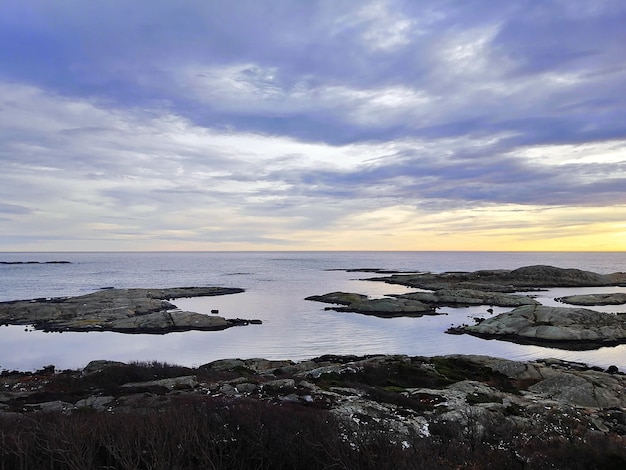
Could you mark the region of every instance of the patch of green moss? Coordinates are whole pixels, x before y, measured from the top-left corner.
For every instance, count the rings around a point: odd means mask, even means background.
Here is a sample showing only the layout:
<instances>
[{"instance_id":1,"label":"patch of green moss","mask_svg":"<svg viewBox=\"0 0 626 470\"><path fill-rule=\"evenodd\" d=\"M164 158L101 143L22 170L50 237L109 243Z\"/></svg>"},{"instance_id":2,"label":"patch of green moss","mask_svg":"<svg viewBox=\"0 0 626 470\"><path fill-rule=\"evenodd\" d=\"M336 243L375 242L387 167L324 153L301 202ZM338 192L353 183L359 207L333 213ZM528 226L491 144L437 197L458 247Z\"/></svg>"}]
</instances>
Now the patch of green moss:
<instances>
[{"instance_id":1,"label":"patch of green moss","mask_svg":"<svg viewBox=\"0 0 626 470\"><path fill-rule=\"evenodd\" d=\"M431 362L435 367L436 371L444 377L453 382L457 382L465 380L473 380L482 382L503 391L517 393L518 391L511 381L507 376L488 367L486 367L461 357L434 357Z\"/></svg>"}]
</instances>

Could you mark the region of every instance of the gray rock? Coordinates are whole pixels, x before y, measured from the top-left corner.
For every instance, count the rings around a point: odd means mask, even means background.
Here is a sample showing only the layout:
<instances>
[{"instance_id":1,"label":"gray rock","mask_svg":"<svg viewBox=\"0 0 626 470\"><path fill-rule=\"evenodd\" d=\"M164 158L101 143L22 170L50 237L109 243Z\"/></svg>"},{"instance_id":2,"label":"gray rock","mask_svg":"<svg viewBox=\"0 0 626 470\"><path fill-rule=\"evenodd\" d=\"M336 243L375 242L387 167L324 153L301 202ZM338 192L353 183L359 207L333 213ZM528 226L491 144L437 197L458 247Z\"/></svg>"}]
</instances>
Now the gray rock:
<instances>
[{"instance_id":1,"label":"gray rock","mask_svg":"<svg viewBox=\"0 0 626 470\"><path fill-rule=\"evenodd\" d=\"M626 285L626 273L620 272L609 274L601 274L575 269L565 269L551 266L537 265L510 270L483 270L472 272L451 272L436 274L430 273L408 274L401 274L385 277L373 278L373 280L432 290L451 289L469 289L499 292L513 292L532 289L554 287L585 287Z\"/></svg>"},{"instance_id":2,"label":"gray rock","mask_svg":"<svg viewBox=\"0 0 626 470\"><path fill-rule=\"evenodd\" d=\"M122 362L117 361L101 360L95 360L88 363L82 371L85 375L99 372L108 368L114 367L125 366L126 364Z\"/></svg>"},{"instance_id":3,"label":"gray rock","mask_svg":"<svg viewBox=\"0 0 626 470\"><path fill-rule=\"evenodd\" d=\"M576 374L563 372L558 374L553 375L528 388L530 391L541 394L543 397L552 399L577 406L606 408L623 406L625 400L619 396L621 393L616 394L614 389L620 387L610 383L604 378L600 378L599 374Z\"/></svg>"},{"instance_id":4,"label":"gray rock","mask_svg":"<svg viewBox=\"0 0 626 470\"><path fill-rule=\"evenodd\" d=\"M586 294L566 296L555 299L561 302L573 305L587 306L616 305L626 304L626 293L606 293L602 294Z\"/></svg>"},{"instance_id":5,"label":"gray rock","mask_svg":"<svg viewBox=\"0 0 626 470\"><path fill-rule=\"evenodd\" d=\"M107 409L108 405L112 403L115 399L111 396L93 396L77 401L75 405L76 408L92 408L96 410L103 410Z\"/></svg>"},{"instance_id":6,"label":"gray rock","mask_svg":"<svg viewBox=\"0 0 626 470\"><path fill-rule=\"evenodd\" d=\"M492 337L510 340L516 342L528 342L542 344L549 343L555 347L583 349L592 349L604 345L617 344L626 342L626 322L616 315L580 308L553 307L539 306L524 306L482 321L477 325L462 327L464 332L478 336Z\"/></svg>"},{"instance_id":7,"label":"gray rock","mask_svg":"<svg viewBox=\"0 0 626 470\"><path fill-rule=\"evenodd\" d=\"M539 302L529 296L509 294L500 292L488 292L479 290L467 289L443 289L432 292L418 292L403 294L395 297L421 301L428 304L452 306L464 305L485 305L505 307L516 307L524 305L539 305Z\"/></svg>"},{"instance_id":8,"label":"gray rock","mask_svg":"<svg viewBox=\"0 0 626 470\"><path fill-rule=\"evenodd\" d=\"M112 331L123 332L160 333L175 331L202 330L220 330L228 328L230 324L225 318L217 316L211 316L193 312L179 311L174 312L157 312L149 314L125 318L108 322L106 328Z\"/></svg>"},{"instance_id":9,"label":"gray rock","mask_svg":"<svg viewBox=\"0 0 626 470\"><path fill-rule=\"evenodd\" d=\"M68 413L75 409L75 407L73 404L62 401L54 401L50 402L46 402L35 404L30 405L26 405L26 407L44 412L51 413L56 413L60 412L64 413Z\"/></svg>"},{"instance_id":10,"label":"gray rock","mask_svg":"<svg viewBox=\"0 0 626 470\"><path fill-rule=\"evenodd\" d=\"M200 369L205 369L219 371L233 370L236 369L245 368L245 364L244 360L240 359L220 359L200 366Z\"/></svg>"},{"instance_id":11,"label":"gray rock","mask_svg":"<svg viewBox=\"0 0 626 470\"><path fill-rule=\"evenodd\" d=\"M265 388L273 390L290 389L295 388L295 380L291 378L285 379L278 379L265 382L264 387Z\"/></svg>"},{"instance_id":12,"label":"gray rock","mask_svg":"<svg viewBox=\"0 0 626 470\"><path fill-rule=\"evenodd\" d=\"M129 383L122 385L122 388L139 389L162 388L170 390L192 389L198 386L198 382L195 376L180 376L180 377L161 379L152 381Z\"/></svg>"},{"instance_id":13,"label":"gray rock","mask_svg":"<svg viewBox=\"0 0 626 470\"><path fill-rule=\"evenodd\" d=\"M261 358L252 358L250 359L229 359L217 360L200 366L200 368L204 369L220 371L233 371L243 369L245 369L252 373L259 373L265 375L271 374L278 369L283 370L297 365L292 361L288 360L269 360Z\"/></svg>"},{"instance_id":14,"label":"gray rock","mask_svg":"<svg viewBox=\"0 0 626 470\"><path fill-rule=\"evenodd\" d=\"M177 311L175 306L166 300L177 297L210 296L242 292L242 289L217 287L183 288L162 289L107 289L76 297L4 302L0 303L0 321L8 324L33 325L37 329L49 331L114 331L126 333L155 333L160 334L172 331L205 330L220 330L233 326L250 324L249 320L234 319L230 320L211 315L203 315L198 313Z\"/></svg>"},{"instance_id":15,"label":"gray rock","mask_svg":"<svg viewBox=\"0 0 626 470\"><path fill-rule=\"evenodd\" d=\"M248 382L244 382L244 383L237 384L235 388L236 388L237 392L247 394L253 393L259 389L258 385L253 383Z\"/></svg>"},{"instance_id":16,"label":"gray rock","mask_svg":"<svg viewBox=\"0 0 626 470\"><path fill-rule=\"evenodd\" d=\"M375 299L370 299L362 294L339 292L335 292L323 295L307 297L305 300L309 300L341 305L344 307L331 307L330 309L338 311L353 312L384 317L435 315L435 308L418 300L408 298L396 297L387 297Z\"/></svg>"},{"instance_id":17,"label":"gray rock","mask_svg":"<svg viewBox=\"0 0 626 470\"><path fill-rule=\"evenodd\" d=\"M238 392L237 388L229 384L223 384L219 389L219 393L229 396L233 396L240 392Z\"/></svg>"}]
</instances>

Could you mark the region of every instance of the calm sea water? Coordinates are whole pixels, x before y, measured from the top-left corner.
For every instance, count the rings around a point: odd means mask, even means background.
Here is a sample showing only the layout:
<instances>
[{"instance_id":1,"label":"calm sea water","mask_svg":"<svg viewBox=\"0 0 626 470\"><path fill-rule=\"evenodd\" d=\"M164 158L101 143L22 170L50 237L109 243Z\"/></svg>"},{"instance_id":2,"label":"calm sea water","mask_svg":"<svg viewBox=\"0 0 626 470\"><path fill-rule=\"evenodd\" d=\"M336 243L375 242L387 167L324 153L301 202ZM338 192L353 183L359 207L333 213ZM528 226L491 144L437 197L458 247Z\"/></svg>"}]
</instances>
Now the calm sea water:
<instances>
[{"instance_id":1,"label":"calm sea water","mask_svg":"<svg viewBox=\"0 0 626 470\"><path fill-rule=\"evenodd\" d=\"M512 269L533 264L545 264L568 268L578 268L603 273L626 271L626 253L378 252L177 252L173 253L0 253L0 261L68 261L72 264L0 264L0 301L85 294L106 287L228 286L247 289L244 293L219 297L180 299L173 301L179 308L208 314L213 309L218 309L223 317L260 318L263 324L212 332L190 332L161 335L128 335L106 332L74 333L45 333L18 326L0 326L0 368L29 370L51 364L61 368L81 368L93 359L159 361L195 366L217 359L258 357L300 360L324 354L403 354L427 356L458 353L490 355L520 360L554 357L602 366L615 365L626 371L626 345L591 351L569 351L461 336L445 335L444 331L452 324L471 323L471 317L488 315L485 307L442 309L447 315L432 317L383 319L351 313L324 311L325 304L303 300L307 296L341 290L377 296L411 291L404 287L363 280L372 274L340 271L353 268L377 268L393 270L438 272L500 268ZM571 289L552 289L540 294L540 302L554 306L554 298L572 293ZM594 288L583 292L619 292L626 288ZM625 306L597 308L609 312L626 311ZM496 308L494 314L509 310Z\"/></svg>"}]
</instances>

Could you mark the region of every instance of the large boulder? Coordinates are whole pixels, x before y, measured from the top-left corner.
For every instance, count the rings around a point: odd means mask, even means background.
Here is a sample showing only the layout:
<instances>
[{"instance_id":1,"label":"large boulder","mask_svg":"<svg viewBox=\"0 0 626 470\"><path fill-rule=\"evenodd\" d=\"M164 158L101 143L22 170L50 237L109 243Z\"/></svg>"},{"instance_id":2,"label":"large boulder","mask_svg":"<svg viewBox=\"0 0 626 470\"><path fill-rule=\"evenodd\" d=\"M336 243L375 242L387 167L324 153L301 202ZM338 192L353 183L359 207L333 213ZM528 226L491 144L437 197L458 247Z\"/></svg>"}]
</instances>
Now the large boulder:
<instances>
[{"instance_id":1,"label":"large boulder","mask_svg":"<svg viewBox=\"0 0 626 470\"><path fill-rule=\"evenodd\" d=\"M607 345L626 343L626 322L619 316L582 308L553 307L541 306L521 306L510 312L504 313L485 320L476 325L462 327L463 332L483 337L503 339L521 343L546 344L566 349L592 349Z\"/></svg>"},{"instance_id":2,"label":"large boulder","mask_svg":"<svg viewBox=\"0 0 626 470\"><path fill-rule=\"evenodd\" d=\"M584 364L556 359L546 359L528 362L516 361L486 356L469 355L463 356L456 355L448 357L462 358L489 368L506 376L519 386L523 386L523 394L530 400L551 400L576 406L609 408L626 406L626 396L623 392L626 381L626 377L622 374L610 374Z\"/></svg>"}]
</instances>

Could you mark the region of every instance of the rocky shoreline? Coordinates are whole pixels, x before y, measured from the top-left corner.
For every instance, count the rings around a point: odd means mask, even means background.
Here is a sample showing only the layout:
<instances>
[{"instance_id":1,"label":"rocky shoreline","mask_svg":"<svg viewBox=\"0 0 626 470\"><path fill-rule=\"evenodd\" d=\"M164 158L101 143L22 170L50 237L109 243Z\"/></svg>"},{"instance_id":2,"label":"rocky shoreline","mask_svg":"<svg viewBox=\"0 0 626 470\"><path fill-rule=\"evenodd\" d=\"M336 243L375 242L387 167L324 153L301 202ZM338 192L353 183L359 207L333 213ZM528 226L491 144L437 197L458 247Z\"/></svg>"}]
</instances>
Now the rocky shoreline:
<instances>
[{"instance_id":1,"label":"rocky shoreline","mask_svg":"<svg viewBox=\"0 0 626 470\"><path fill-rule=\"evenodd\" d=\"M43 298L21 301L0 302L0 323L16 325L31 325L36 329L53 332L73 331L77 332L96 331L110 331L124 333L161 334L194 330L206 331L221 330L231 327L252 324L260 324L261 320L251 319L227 319L214 314L210 315L178 310L169 300L177 298L188 297L214 296L241 293L244 289L217 287L179 287L162 289L120 289L106 288L90 294L75 297Z\"/></svg>"},{"instance_id":2,"label":"rocky shoreline","mask_svg":"<svg viewBox=\"0 0 626 470\"><path fill-rule=\"evenodd\" d=\"M476 442L503 442L531 465L533 457L523 450L531 439L559 442L581 442L600 435L626 444L626 376L614 367L604 370L583 364L552 359L524 362L481 356L459 355L420 357L379 355L362 357L346 356L324 356L300 362L286 360L242 359L218 360L193 369L157 363L134 364L106 361L94 361L78 371L56 371L52 365L33 373L3 371L0 378L0 418L47 413L70 415L90 413L127 414L140 410L144 413L218 400L222 407L244 402L273 407L278 411L286 405L332 414L354 439L371 431L384 429L388 440L414 445L415 440L436 439L456 428L462 433L471 433Z\"/></svg>"}]
</instances>

